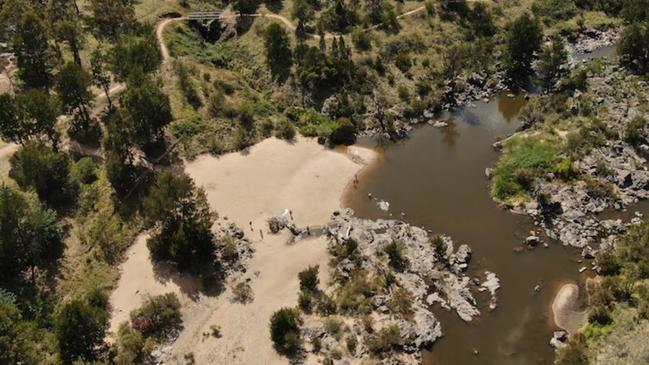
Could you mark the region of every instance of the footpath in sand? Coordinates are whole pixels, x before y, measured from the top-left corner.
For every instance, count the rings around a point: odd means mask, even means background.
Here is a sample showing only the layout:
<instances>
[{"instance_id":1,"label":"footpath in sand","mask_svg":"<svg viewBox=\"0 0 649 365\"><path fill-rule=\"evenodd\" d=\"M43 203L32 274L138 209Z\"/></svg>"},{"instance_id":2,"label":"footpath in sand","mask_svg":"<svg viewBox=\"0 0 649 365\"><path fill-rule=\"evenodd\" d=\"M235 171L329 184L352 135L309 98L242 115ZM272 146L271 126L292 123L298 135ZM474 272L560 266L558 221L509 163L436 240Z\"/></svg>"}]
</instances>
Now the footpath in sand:
<instances>
[{"instance_id":1,"label":"footpath in sand","mask_svg":"<svg viewBox=\"0 0 649 365\"><path fill-rule=\"evenodd\" d=\"M249 263L247 272L237 279L248 279L254 295L253 301L247 304L231 302L230 288L217 297L196 293L186 280L176 277L155 275L146 248L146 236L141 236L127 253L127 260L121 267L122 274L117 288L111 297L113 309L111 329L115 330L120 322L127 319L129 311L138 307L146 296L170 291L178 294L183 304L184 328L179 337L166 352L170 353L169 363L182 359L185 354L192 352L197 364L287 364L288 360L276 354L272 347L268 327L272 313L283 306L296 306L299 287L297 273L311 265L320 265L321 283L325 280L328 257L325 237L304 240L288 245L288 232L275 235L269 234L266 220L284 209L290 209L297 226L326 224L332 211L340 208L340 199L347 185L362 168L374 158L374 151L352 146L344 152L331 151L319 145L312 139L299 138L291 144L271 137L242 153L232 153L220 157L202 156L186 165L186 171L206 193L211 206L220 216L238 224L253 243L255 254ZM220 326L222 337L204 336L214 324ZM260 234L259 229L263 230L263 240Z\"/></svg>"}]
</instances>

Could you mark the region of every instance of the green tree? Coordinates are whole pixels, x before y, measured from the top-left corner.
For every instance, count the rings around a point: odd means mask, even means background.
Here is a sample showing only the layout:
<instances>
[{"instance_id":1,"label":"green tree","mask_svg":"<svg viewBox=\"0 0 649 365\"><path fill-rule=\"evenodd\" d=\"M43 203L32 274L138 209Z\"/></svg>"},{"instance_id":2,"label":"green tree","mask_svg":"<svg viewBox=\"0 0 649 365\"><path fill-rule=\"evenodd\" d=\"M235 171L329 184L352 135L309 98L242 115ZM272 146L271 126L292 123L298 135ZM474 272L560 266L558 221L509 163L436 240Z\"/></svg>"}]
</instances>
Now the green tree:
<instances>
[{"instance_id":1,"label":"green tree","mask_svg":"<svg viewBox=\"0 0 649 365\"><path fill-rule=\"evenodd\" d=\"M38 203L29 204L22 195L5 185L0 185L0 281L4 282L17 279L23 272L37 267L44 268L58 257L62 247L60 229L57 223L55 212L44 208Z\"/></svg>"},{"instance_id":2,"label":"green tree","mask_svg":"<svg viewBox=\"0 0 649 365\"><path fill-rule=\"evenodd\" d=\"M111 78L106 69L106 56L99 47L92 51L90 58L91 71L93 82L97 87L101 88L105 95L108 103L108 110L112 109L112 100L110 94Z\"/></svg>"},{"instance_id":3,"label":"green tree","mask_svg":"<svg viewBox=\"0 0 649 365\"><path fill-rule=\"evenodd\" d=\"M110 56L111 69L117 79L121 81L127 81L132 75L136 75L140 73L147 74L157 70L162 61L162 57L158 47L158 43L153 29L148 27L142 32L146 36L130 36L122 37L111 51Z\"/></svg>"},{"instance_id":4,"label":"green tree","mask_svg":"<svg viewBox=\"0 0 649 365\"><path fill-rule=\"evenodd\" d=\"M136 178L131 149L132 145L130 138L131 132L122 114L122 110L114 110L107 120L106 125L106 132L103 143L105 151L106 159L105 165L107 177L119 197L125 197L134 187L134 183Z\"/></svg>"},{"instance_id":5,"label":"green tree","mask_svg":"<svg viewBox=\"0 0 649 365\"><path fill-rule=\"evenodd\" d=\"M302 324L302 320L296 310L288 308L282 308L272 315L270 323L270 328L271 338L277 351L281 354L286 355L294 355L301 348L300 327Z\"/></svg>"},{"instance_id":6,"label":"green tree","mask_svg":"<svg viewBox=\"0 0 649 365\"><path fill-rule=\"evenodd\" d=\"M531 64L535 57L535 53L540 50L543 34L541 26L537 19L531 17L525 13L508 25L506 40L506 67L510 76L515 80L521 80L531 74Z\"/></svg>"},{"instance_id":7,"label":"green tree","mask_svg":"<svg viewBox=\"0 0 649 365\"><path fill-rule=\"evenodd\" d=\"M44 22L40 16L32 11L27 11L21 18L17 26L16 33L13 39L13 44L19 70L18 74L26 89L35 88L49 89L53 83L52 70L55 64L53 54L48 41L48 32Z\"/></svg>"},{"instance_id":8,"label":"green tree","mask_svg":"<svg viewBox=\"0 0 649 365\"><path fill-rule=\"evenodd\" d=\"M79 129L85 129L89 127L91 122L91 118L89 110L94 96L90 90L92 83L92 76L80 66L72 61L63 66L56 78L56 90L61 100L63 107L70 113L74 113L76 119L80 121Z\"/></svg>"},{"instance_id":9,"label":"green tree","mask_svg":"<svg viewBox=\"0 0 649 365\"><path fill-rule=\"evenodd\" d=\"M204 192L196 187L190 177L184 175L178 177L166 171L159 174L143 203L143 209L146 213L146 219L150 225L154 227L156 233L150 238L147 244L154 258L160 260L171 260L178 264L179 270L184 270L193 265L201 266L212 262L214 258L215 243L211 228L215 215L211 212Z\"/></svg>"},{"instance_id":10,"label":"green tree","mask_svg":"<svg viewBox=\"0 0 649 365\"><path fill-rule=\"evenodd\" d=\"M135 14L133 4L135 2L128 0L123 1L107 0L90 0L90 9L92 13L91 21L94 31L98 38L104 39L117 40L127 31L133 28L135 21Z\"/></svg>"},{"instance_id":11,"label":"green tree","mask_svg":"<svg viewBox=\"0 0 649 365\"><path fill-rule=\"evenodd\" d=\"M300 283L300 289L303 291L313 292L317 291L319 282L318 276L319 266L315 265L308 268L300 272L298 276Z\"/></svg>"},{"instance_id":12,"label":"green tree","mask_svg":"<svg viewBox=\"0 0 649 365\"><path fill-rule=\"evenodd\" d=\"M23 145L29 141L35 139L41 140L45 137L51 142L52 146L56 149L58 145L58 133L55 128L56 121L61 109L58 99L41 90L36 89L32 89L13 97L8 94L4 94L0 95L0 136L6 140L9 140Z\"/></svg>"},{"instance_id":13,"label":"green tree","mask_svg":"<svg viewBox=\"0 0 649 365\"><path fill-rule=\"evenodd\" d=\"M296 0L292 2L291 14L292 18L304 23L308 22L312 20L314 15L314 10L312 4L307 0Z\"/></svg>"},{"instance_id":14,"label":"green tree","mask_svg":"<svg viewBox=\"0 0 649 365\"><path fill-rule=\"evenodd\" d=\"M125 118L131 128L133 141L142 146L163 137L163 128L173 120L169 98L163 91L160 82L155 81L149 76L140 73L129 78L127 89L123 94L121 98L121 102Z\"/></svg>"},{"instance_id":15,"label":"green tree","mask_svg":"<svg viewBox=\"0 0 649 365\"><path fill-rule=\"evenodd\" d=\"M568 68L564 66L568 60L568 53L562 39L559 37L553 37L550 45L543 47L538 64L538 72L541 85L545 90L552 91L556 82L568 74Z\"/></svg>"},{"instance_id":16,"label":"green tree","mask_svg":"<svg viewBox=\"0 0 649 365\"><path fill-rule=\"evenodd\" d=\"M621 64L628 68L639 72L644 73L649 71L649 22L645 24L634 23L628 26L623 31L618 46L617 51L620 57Z\"/></svg>"},{"instance_id":17,"label":"green tree","mask_svg":"<svg viewBox=\"0 0 649 365\"><path fill-rule=\"evenodd\" d=\"M62 363L68 365L78 360L87 361L94 361L97 357L97 352L96 347L103 343L106 331L108 318L106 309L81 300L74 300L62 306L55 319L55 334Z\"/></svg>"},{"instance_id":18,"label":"green tree","mask_svg":"<svg viewBox=\"0 0 649 365\"><path fill-rule=\"evenodd\" d=\"M52 206L57 206L72 198L71 194L73 190L68 181L69 171L69 158L67 154L62 152L57 152L46 146L40 143L34 142L29 142L15 154L15 158L12 161L12 170L11 174L22 188L33 188L41 200Z\"/></svg>"},{"instance_id":19,"label":"green tree","mask_svg":"<svg viewBox=\"0 0 649 365\"><path fill-rule=\"evenodd\" d=\"M231 3L232 8L235 12L239 13L240 16L246 14L251 14L255 13L259 5L259 0L232 0Z\"/></svg>"},{"instance_id":20,"label":"green tree","mask_svg":"<svg viewBox=\"0 0 649 365\"><path fill-rule=\"evenodd\" d=\"M266 62L274 77L281 80L285 80L288 76L292 62L292 53L288 36L283 27L276 23L273 23L268 26L264 35L264 39Z\"/></svg>"},{"instance_id":21,"label":"green tree","mask_svg":"<svg viewBox=\"0 0 649 365\"><path fill-rule=\"evenodd\" d=\"M0 301L0 363L5 364L20 364L29 365L38 363L38 359L35 352L33 340L30 335L31 329L27 322L22 320L22 316L18 308L13 303Z\"/></svg>"},{"instance_id":22,"label":"green tree","mask_svg":"<svg viewBox=\"0 0 649 365\"><path fill-rule=\"evenodd\" d=\"M649 20L649 0L625 0L623 7L619 15L630 22L640 22L644 21Z\"/></svg>"}]
</instances>

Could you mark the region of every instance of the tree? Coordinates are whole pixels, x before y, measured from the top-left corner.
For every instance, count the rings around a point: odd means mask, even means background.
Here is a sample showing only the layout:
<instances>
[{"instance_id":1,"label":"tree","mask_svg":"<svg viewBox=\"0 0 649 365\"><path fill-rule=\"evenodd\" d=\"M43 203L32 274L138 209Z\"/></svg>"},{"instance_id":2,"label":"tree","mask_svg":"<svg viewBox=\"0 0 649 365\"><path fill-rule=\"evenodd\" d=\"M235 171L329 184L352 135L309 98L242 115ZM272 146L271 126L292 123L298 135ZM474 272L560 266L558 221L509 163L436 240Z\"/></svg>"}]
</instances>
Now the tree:
<instances>
[{"instance_id":1,"label":"tree","mask_svg":"<svg viewBox=\"0 0 649 365\"><path fill-rule=\"evenodd\" d=\"M93 14L91 20L94 27L95 33L99 38L113 40L117 40L123 34L134 26L135 22L135 14L132 1L98 0L90 0L90 8Z\"/></svg>"},{"instance_id":2,"label":"tree","mask_svg":"<svg viewBox=\"0 0 649 365\"><path fill-rule=\"evenodd\" d=\"M135 142L142 146L159 139L163 136L163 128L173 120L169 98L163 91L160 83L155 81L149 76L140 73L136 75L132 75L127 84L127 90L122 94L121 101L125 119L132 129L132 137Z\"/></svg>"},{"instance_id":3,"label":"tree","mask_svg":"<svg viewBox=\"0 0 649 365\"><path fill-rule=\"evenodd\" d=\"M83 31L81 21L79 17L80 13L75 0L49 0L46 11L48 22L51 26L53 34L57 42L67 43L73 56L74 62L81 67L81 62L80 51L85 40L85 35Z\"/></svg>"},{"instance_id":4,"label":"tree","mask_svg":"<svg viewBox=\"0 0 649 365\"><path fill-rule=\"evenodd\" d=\"M36 364L38 361L34 353L34 344L30 336L30 329L27 323L22 320L22 316L19 310L14 303L0 301L0 363L5 364Z\"/></svg>"},{"instance_id":5,"label":"tree","mask_svg":"<svg viewBox=\"0 0 649 365\"><path fill-rule=\"evenodd\" d=\"M106 332L108 315L105 308L94 305L86 301L74 300L62 306L55 319L55 334L62 363L67 365L71 364L77 360L88 361L94 361L97 357L96 347L102 343Z\"/></svg>"},{"instance_id":6,"label":"tree","mask_svg":"<svg viewBox=\"0 0 649 365\"><path fill-rule=\"evenodd\" d=\"M23 15L18 24L15 35L13 39L13 44L19 70L19 77L23 82L26 89L35 88L50 89L52 82L52 70L54 66L54 58L48 42L46 27L41 17L32 11L27 11Z\"/></svg>"},{"instance_id":7,"label":"tree","mask_svg":"<svg viewBox=\"0 0 649 365\"><path fill-rule=\"evenodd\" d=\"M538 67L539 78L542 87L548 91L552 91L556 82L568 74L568 69L564 66L568 60L568 53L564 45L563 40L559 37L553 37L550 45L544 47L541 52Z\"/></svg>"},{"instance_id":8,"label":"tree","mask_svg":"<svg viewBox=\"0 0 649 365\"><path fill-rule=\"evenodd\" d=\"M28 203L22 195L5 185L0 185L0 281L4 282L18 278L23 272L37 267L44 268L58 256L62 247L60 230L58 226L55 212L44 208L38 203Z\"/></svg>"},{"instance_id":9,"label":"tree","mask_svg":"<svg viewBox=\"0 0 649 365\"><path fill-rule=\"evenodd\" d=\"M350 120L346 116L338 119L335 126L332 131L330 135L330 142L334 145L349 145L353 144L356 140L356 128Z\"/></svg>"},{"instance_id":10,"label":"tree","mask_svg":"<svg viewBox=\"0 0 649 365\"><path fill-rule=\"evenodd\" d=\"M56 79L56 90L61 99L62 104L68 113L74 113L76 118L81 121L80 129L85 129L89 127L91 122L91 118L89 110L94 96L90 90L92 83L92 79L91 75L76 63L69 62L61 69Z\"/></svg>"},{"instance_id":11,"label":"tree","mask_svg":"<svg viewBox=\"0 0 649 365\"><path fill-rule=\"evenodd\" d=\"M35 89L31 89L14 97L8 94L4 94L0 95L0 136L6 140L9 140L23 145L27 142L35 138L39 140L45 137L51 142L52 146L56 149L58 145L58 133L55 129L55 125L60 111L60 103L57 98L52 96L41 90Z\"/></svg>"},{"instance_id":12,"label":"tree","mask_svg":"<svg viewBox=\"0 0 649 365\"><path fill-rule=\"evenodd\" d=\"M141 32L146 35L142 37L134 36L130 36L122 37L112 50L110 54L110 60L112 71L118 80L122 81L126 81L133 75L150 73L158 69L162 61L162 57L158 45L154 30L150 27Z\"/></svg>"},{"instance_id":13,"label":"tree","mask_svg":"<svg viewBox=\"0 0 649 365\"><path fill-rule=\"evenodd\" d=\"M179 269L183 270L193 265L199 265L209 264L213 261L215 248L214 237L211 229L214 219L214 215L210 210L205 194L202 190L196 188L193 181L187 176L175 176L166 171L159 174L143 203L146 219L156 232L147 243L153 257L159 260L170 260L178 264Z\"/></svg>"},{"instance_id":14,"label":"tree","mask_svg":"<svg viewBox=\"0 0 649 365\"><path fill-rule=\"evenodd\" d=\"M268 26L264 35L266 62L274 77L281 80L285 80L288 76L292 62L292 53L288 36L283 27L276 23L273 23Z\"/></svg>"},{"instance_id":15,"label":"tree","mask_svg":"<svg viewBox=\"0 0 649 365\"><path fill-rule=\"evenodd\" d=\"M132 163L133 157L131 151L132 143L130 139L131 132L120 110L115 110L108 118L106 124L106 134L104 138L103 145L106 152L106 160L105 165L107 177L109 181L119 196L123 197L134 188L135 176L135 171Z\"/></svg>"},{"instance_id":16,"label":"tree","mask_svg":"<svg viewBox=\"0 0 649 365\"><path fill-rule=\"evenodd\" d=\"M272 314L270 325L271 338L277 351L281 354L286 355L295 355L301 346L300 327L302 324L302 320L296 310L288 308L283 308Z\"/></svg>"},{"instance_id":17,"label":"tree","mask_svg":"<svg viewBox=\"0 0 649 365\"><path fill-rule=\"evenodd\" d=\"M645 24L634 23L628 26L623 31L618 46L617 51L620 57L621 64L628 68L639 72L644 73L649 71L649 22Z\"/></svg>"},{"instance_id":18,"label":"tree","mask_svg":"<svg viewBox=\"0 0 649 365\"><path fill-rule=\"evenodd\" d=\"M622 9L619 15L630 22L640 22L644 21L649 20L649 0L626 0Z\"/></svg>"},{"instance_id":19,"label":"tree","mask_svg":"<svg viewBox=\"0 0 649 365\"><path fill-rule=\"evenodd\" d=\"M506 38L506 67L510 76L515 80L520 80L531 74L531 64L535 57L535 53L540 49L542 40L542 29L540 24L537 19L531 18L528 14L524 14L509 24Z\"/></svg>"},{"instance_id":20,"label":"tree","mask_svg":"<svg viewBox=\"0 0 649 365\"><path fill-rule=\"evenodd\" d=\"M314 14L314 10L312 4L307 0L295 0L292 4L291 14L292 18L293 18L304 23L308 22L313 19Z\"/></svg>"},{"instance_id":21,"label":"tree","mask_svg":"<svg viewBox=\"0 0 649 365\"><path fill-rule=\"evenodd\" d=\"M61 204L71 198L72 188L69 183L68 177L69 173L69 159L68 155L62 152L57 152L46 146L40 143L34 142L29 142L15 154L15 157L12 161L12 174L19 185L23 188L33 188L41 200L52 206L56 206Z\"/></svg>"},{"instance_id":22,"label":"tree","mask_svg":"<svg viewBox=\"0 0 649 365\"><path fill-rule=\"evenodd\" d=\"M313 292L317 291L319 282L318 275L319 266L315 265L308 268L300 272L298 276L300 283L300 290L304 291Z\"/></svg>"},{"instance_id":23,"label":"tree","mask_svg":"<svg viewBox=\"0 0 649 365\"><path fill-rule=\"evenodd\" d=\"M255 13L259 4L259 0L233 0L231 3L232 9L236 12L238 12L240 16L246 14L251 14Z\"/></svg>"},{"instance_id":24,"label":"tree","mask_svg":"<svg viewBox=\"0 0 649 365\"><path fill-rule=\"evenodd\" d=\"M110 76L106 70L105 63L106 56L100 48L96 48L91 54L90 59L92 79L93 79L93 83L104 91L108 104L108 110L112 109L112 100L110 96L110 88L111 80Z\"/></svg>"}]
</instances>

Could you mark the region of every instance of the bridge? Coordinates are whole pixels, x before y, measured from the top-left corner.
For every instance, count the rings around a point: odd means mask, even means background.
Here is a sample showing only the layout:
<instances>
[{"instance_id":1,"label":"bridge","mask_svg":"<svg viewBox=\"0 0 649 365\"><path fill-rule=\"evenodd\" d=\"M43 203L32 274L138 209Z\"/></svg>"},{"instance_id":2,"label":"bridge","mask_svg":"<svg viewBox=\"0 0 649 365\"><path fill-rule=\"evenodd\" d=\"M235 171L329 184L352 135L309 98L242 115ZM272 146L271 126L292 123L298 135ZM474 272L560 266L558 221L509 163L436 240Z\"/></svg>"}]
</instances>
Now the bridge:
<instances>
[{"instance_id":1,"label":"bridge","mask_svg":"<svg viewBox=\"0 0 649 365\"><path fill-rule=\"evenodd\" d=\"M206 22L217 20L219 19L222 13L222 12L218 11L220 12L197 12L189 13L187 16L187 20L191 21Z\"/></svg>"}]
</instances>

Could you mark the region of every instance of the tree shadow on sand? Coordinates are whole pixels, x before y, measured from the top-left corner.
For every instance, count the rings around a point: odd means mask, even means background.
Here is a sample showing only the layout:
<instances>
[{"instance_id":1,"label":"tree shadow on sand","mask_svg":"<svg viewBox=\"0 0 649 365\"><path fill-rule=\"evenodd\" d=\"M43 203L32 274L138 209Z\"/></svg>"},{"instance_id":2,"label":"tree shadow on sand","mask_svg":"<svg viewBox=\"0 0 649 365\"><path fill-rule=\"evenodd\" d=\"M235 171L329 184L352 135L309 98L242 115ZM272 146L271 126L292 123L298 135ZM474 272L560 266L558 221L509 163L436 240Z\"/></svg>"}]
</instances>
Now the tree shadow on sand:
<instances>
[{"instance_id":1,"label":"tree shadow on sand","mask_svg":"<svg viewBox=\"0 0 649 365\"><path fill-rule=\"evenodd\" d=\"M167 261L158 261L152 260L155 280L161 283L173 282L179 288L181 293L188 297L191 301L196 301L200 298L201 294L210 297L215 297L224 292L225 288L224 284L226 276L225 273L219 265L214 265L209 268L203 268L199 270L187 271L179 271L174 263Z\"/></svg>"}]
</instances>

